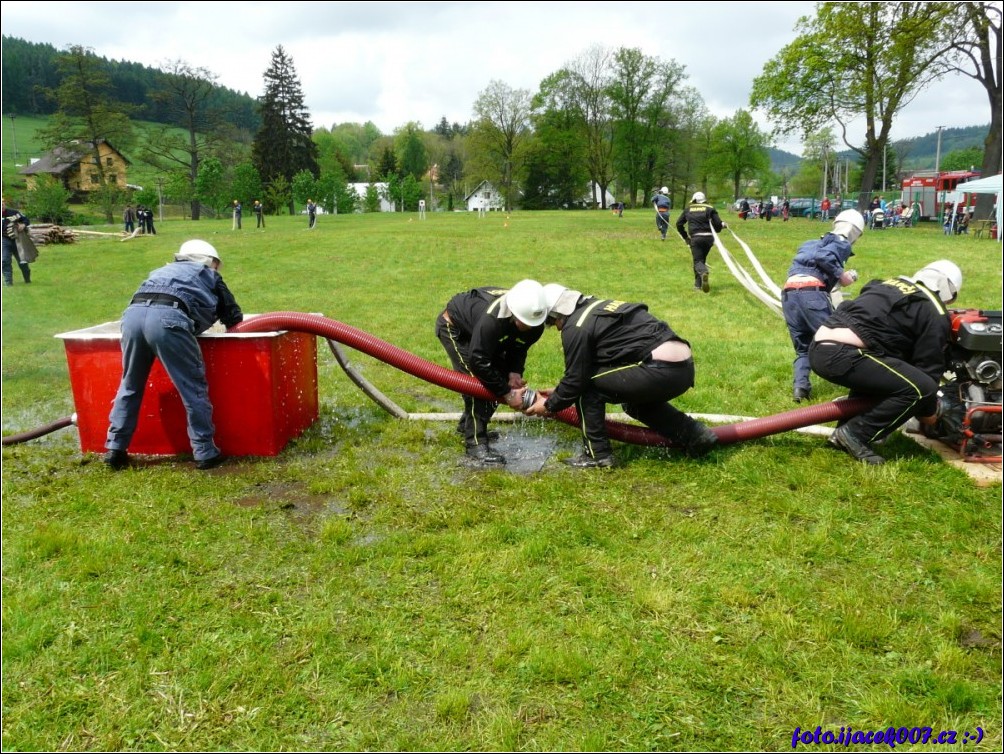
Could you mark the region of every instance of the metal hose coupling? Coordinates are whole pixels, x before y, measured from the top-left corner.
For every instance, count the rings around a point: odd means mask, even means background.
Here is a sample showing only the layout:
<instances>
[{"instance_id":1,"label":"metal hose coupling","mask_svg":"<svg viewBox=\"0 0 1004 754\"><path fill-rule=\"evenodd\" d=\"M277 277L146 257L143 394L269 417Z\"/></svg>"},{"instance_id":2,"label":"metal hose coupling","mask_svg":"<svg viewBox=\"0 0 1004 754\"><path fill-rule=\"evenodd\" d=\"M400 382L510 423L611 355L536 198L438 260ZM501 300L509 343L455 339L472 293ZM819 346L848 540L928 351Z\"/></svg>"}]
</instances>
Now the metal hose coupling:
<instances>
[{"instance_id":1,"label":"metal hose coupling","mask_svg":"<svg viewBox=\"0 0 1004 754\"><path fill-rule=\"evenodd\" d=\"M535 402L537 397L537 391L531 388L525 388L522 398L522 410L526 410L532 406Z\"/></svg>"}]
</instances>

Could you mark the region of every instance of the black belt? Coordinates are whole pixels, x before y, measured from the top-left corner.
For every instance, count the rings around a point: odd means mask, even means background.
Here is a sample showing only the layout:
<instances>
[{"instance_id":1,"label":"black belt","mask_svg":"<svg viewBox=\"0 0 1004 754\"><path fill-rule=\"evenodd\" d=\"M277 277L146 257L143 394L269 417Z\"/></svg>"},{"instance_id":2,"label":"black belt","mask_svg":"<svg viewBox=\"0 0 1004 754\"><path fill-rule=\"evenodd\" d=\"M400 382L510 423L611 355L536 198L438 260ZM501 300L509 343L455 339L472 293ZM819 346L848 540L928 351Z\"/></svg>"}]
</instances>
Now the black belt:
<instances>
[{"instance_id":1,"label":"black belt","mask_svg":"<svg viewBox=\"0 0 1004 754\"><path fill-rule=\"evenodd\" d=\"M185 303L179 298L173 295L158 293L138 293L131 299L131 304L138 304L145 303L169 306L179 309L187 315L189 315L189 310Z\"/></svg>"},{"instance_id":2,"label":"black belt","mask_svg":"<svg viewBox=\"0 0 1004 754\"><path fill-rule=\"evenodd\" d=\"M784 288L782 292L786 293L808 291L826 291L826 288L823 286L804 286L802 287L798 287Z\"/></svg>"}]
</instances>

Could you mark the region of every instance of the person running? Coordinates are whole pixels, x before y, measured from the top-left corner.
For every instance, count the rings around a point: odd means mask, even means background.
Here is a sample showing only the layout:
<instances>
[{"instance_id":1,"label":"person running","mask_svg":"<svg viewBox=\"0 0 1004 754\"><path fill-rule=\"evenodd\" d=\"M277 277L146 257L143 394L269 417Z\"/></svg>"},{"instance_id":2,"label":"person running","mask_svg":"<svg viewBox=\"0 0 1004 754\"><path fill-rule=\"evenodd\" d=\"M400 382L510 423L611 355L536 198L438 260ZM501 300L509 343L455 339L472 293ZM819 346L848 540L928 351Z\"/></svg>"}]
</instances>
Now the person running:
<instances>
[{"instance_id":1,"label":"person running","mask_svg":"<svg viewBox=\"0 0 1004 754\"><path fill-rule=\"evenodd\" d=\"M668 187L663 186L658 193L656 193L652 200L656 213L656 226L660 233L663 241L665 241L669 227L669 222L671 206L671 201L668 195Z\"/></svg>"},{"instance_id":2,"label":"person running","mask_svg":"<svg viewBox=\"0 0 1004 754\"><path fill-rule=\"evenodd\" d=\"M693 196L691 202L682 212L676 222L676 228L682 238L690 247L693 259L694 289L706 293L710 292L709 269L706 263L707 258L714 243L714 237L712 231L719 232L727 226L720 218L716 209L706 202L706 195L698 190Z\"/></svg>"}]
</instances>

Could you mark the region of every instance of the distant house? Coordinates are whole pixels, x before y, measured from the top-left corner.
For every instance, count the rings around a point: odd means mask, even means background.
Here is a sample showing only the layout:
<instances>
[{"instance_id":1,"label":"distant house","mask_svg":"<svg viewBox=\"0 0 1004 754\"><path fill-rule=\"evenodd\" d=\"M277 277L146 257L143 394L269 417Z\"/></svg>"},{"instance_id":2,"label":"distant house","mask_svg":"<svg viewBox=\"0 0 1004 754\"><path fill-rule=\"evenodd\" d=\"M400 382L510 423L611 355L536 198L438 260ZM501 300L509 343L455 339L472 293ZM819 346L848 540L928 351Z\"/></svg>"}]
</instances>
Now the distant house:
<instances>
[{"instance_id":1,"label":"distant house","mask_svg":"<svg viewBox=\"0 0 1004 754\"><path fill-rule=\"evenodd\" d=\"M489 181L485 180L480 183L465 199L465 203L468 211L502 210L504 207L504 199L498 191Z\"/></svg>"},{"instance_id":2,"label":"distant house","mask_svg":"<svg viewBox=\"0 0 1004 754\"><path fill-rule=\"evenodd\" d=\"M590 182L588 192L582 200L586 207L609 207L617 201L613 194L608 190L606 190L601 204L601 193L599 185L594 182Z\"/></svg>"},{"instance_id":3,"label":"distant house","mask_svg":"<svg viewBox=\"0 0 1004 754\"><path fill-rule=\"evenodd\" d=\"M377 191L380 198L379 207L379 212L392 212L396 211L396 203L388 198L388 183L384 182L377 182L375 183L350 183L349 185L355 192L358 198L357 207L357 212L362 212L365 204L368 188L372 185Z\"/></svg>"},{"instance_id":4,"label":"distant house","mask_svg":"<svg viewBox=\"0 0 1004 754\"><path fill-rule=\"evenodd\" d=\"M51 175L59 179L64 187L77 195L99 189L100 181L95 161L92 143L75 143L67 147L57 147L18 172L26 176L26 185L29 190L33 189L36 177L40 175ZM106 179L125 191L127 187L127 168L132 163L104 139L97 141L99 157Z\"/></svg>"}]
</instances>

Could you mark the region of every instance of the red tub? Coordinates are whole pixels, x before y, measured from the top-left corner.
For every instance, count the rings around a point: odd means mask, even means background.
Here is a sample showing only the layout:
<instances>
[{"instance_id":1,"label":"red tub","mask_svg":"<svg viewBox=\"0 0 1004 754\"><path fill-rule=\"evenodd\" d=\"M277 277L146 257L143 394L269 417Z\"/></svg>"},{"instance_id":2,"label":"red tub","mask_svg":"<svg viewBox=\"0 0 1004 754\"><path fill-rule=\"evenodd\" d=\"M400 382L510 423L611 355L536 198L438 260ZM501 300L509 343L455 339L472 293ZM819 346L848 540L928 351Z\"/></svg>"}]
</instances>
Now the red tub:
<instances>
[{"instance_id":1,"label":"red tub","mask_svg":"<svg viewBox=\"0 0 1004 754\"><path fill-rule=\"evenodd\" d=\"M274 456L318 418L317 349L314 334L284 331L259 333L208 332L198 337L205 361L218 447L229 456ZM56 335L64 341L82 452L103 452L111 406L122 376L119 321ZM157 455L191 454L184 408L180 397L159 361L155 361L147 384L137 429L129 448L130 453Z\"/></svg>"}]
</instances>

